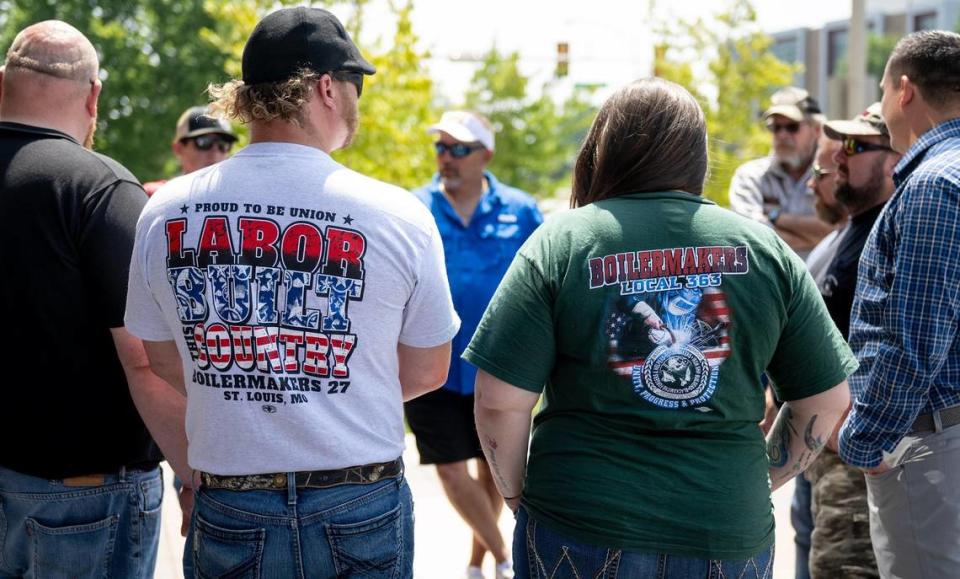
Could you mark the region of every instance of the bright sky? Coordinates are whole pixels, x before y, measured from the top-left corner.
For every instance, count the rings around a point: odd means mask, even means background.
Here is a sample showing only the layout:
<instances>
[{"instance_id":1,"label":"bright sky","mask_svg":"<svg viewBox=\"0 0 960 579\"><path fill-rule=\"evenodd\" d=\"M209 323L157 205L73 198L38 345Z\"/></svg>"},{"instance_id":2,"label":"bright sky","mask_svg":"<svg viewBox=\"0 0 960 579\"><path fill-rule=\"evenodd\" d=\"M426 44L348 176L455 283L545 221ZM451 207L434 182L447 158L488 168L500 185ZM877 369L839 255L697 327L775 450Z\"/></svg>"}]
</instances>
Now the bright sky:
<instances>
[{"instance_id":1,"label":"bright sky","mask_svg":"<svg viewBox=\"0 0 960 579\"><path fill-rule=\"evenodd\" d=\"M520 51L522 71L534 78L537 87L553 75L557 42L568 42L570 49L570 83L602 83L612 88L650 74L652 61L651 15L662 20L681 18L689 20L721 11L728 2L717 0L651 0L631 0L486 0L470 2L451 0L414 0L414 29L432 56L428 64L442 94L453 103L459 101L476 65L456 60L484 53L495 43L502 52ZM818 27L827 22L850 18L851 0L806 0L797 3L778 0L754 0L761 29L772 32L801 27ZM385 0L374 0L365 10L365 36L392 35L392 22ZM911 0L869 0L868 11L875 5L906 4Z\"/></svg>"}]
</instances>

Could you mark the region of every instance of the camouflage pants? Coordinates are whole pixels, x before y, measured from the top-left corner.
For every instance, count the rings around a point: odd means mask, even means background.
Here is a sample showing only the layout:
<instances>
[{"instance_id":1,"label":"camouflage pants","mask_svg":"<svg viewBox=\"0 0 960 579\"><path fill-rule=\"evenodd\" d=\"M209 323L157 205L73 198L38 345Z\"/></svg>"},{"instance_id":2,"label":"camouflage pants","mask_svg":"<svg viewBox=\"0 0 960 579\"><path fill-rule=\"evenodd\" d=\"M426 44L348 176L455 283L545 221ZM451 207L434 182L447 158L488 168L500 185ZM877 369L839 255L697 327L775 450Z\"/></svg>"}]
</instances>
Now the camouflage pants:
<instances>
[{"instance_id":1,"label":"camouflage pants","mask_svg":"<svg viewBox=\"0 0 960 579\"><path fill-rule=\"evenodd\" d=\"M859 578L880 578L871 542L866 485L863 473L857 469L843 464L836 454L828 450L824 451L805 473L812 485L811 508L814 520L809 563L811 579Z\"/></svg>"}]
</instances>

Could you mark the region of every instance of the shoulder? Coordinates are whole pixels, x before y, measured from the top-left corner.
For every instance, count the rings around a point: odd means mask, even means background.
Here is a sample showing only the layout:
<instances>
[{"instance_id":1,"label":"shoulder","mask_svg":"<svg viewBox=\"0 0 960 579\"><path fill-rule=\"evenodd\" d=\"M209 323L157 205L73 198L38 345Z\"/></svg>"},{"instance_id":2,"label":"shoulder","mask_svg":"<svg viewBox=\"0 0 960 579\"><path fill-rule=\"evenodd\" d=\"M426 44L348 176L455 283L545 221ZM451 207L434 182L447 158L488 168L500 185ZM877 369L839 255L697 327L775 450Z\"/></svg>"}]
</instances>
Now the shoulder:
<instances>
[{"instance_id":1,"label":"shoulder","mask_svg":"<svg viewBox=\"0 0 960 579\"><path fill-rule=\"evenodd\" d=\"M75 142L64 140L49 140L44 150L44 163L49 175L58 179L69 177L69 181L88 192L101 191L116 183L128 183L140 189L140 182L129 170L117 161L105 155L84 148Z\"/></svg>"},{"instance_id":2,"label":"shoulder","mask_svg":"<svg viewBox=\"0 0 960 579\"><path fill-rule=\"evenodd\" d=\"M740 165L735 171L734 176L743 179L753 179L758 180L768 173L771 169L772 165L772 157L769 156L748 161Z\"/></svg>"},{"instance_id":3,"label":"shoulder","mask_svg":"<svg viewBox=\"0 0 960 579\"><path fill-rule=\"evenodd\" d=\"M542 215L540 211L535 198L528 193L520 189L506 185L501 182L496 182L496 192L504 208L519 215L527 217L535 226L543 221Z\"/></svg>"},{"instance_id":4,"label":"shoulder","mask_svg":"<svg viewBox=\"0 0 960 579\"><path fill-rule=\"evenodd\" d=\"M418 188L411 190L411 194L421 202L428 207L432 207L435 199L435 195L439 194L439 189L434 181L430 182L430 183Z\"/></svg>"},{"instance_id":5,"label":"shoulder","mask_svg":"<svg viewBox=\"0 0 960 579\"><path fill-rule=\"evenodd\" d=\"M397 186L386 183L341 166L330 174L326 182L327 188L347 195L377 211L389 219L406 224L431 235L435 226L433 217L426 205L416 194Z\"/></svg>"},{"instance_id":6,"label":"shoulder","mask_svg":"<svg viewBox=\"0 0 960 579\"><path fill-rule=\"evenodd\" d=\"M98 164L105 175L119 181L125 181L135 183L139 185L139 180L125 167L114 159L102 154L94 152L88 152L95 159L94 163Z\"/></svg>"},{"instance_id":7,"label":"shoulder","mask_svg":"<svg viewBox=\"0 0 960 579\"><path fill-rule=\"evenodd\" d=\"M926 157L917 167L906 183L915 185L935 185L955 189L960 187L960 138L951 138L932 146Z\"/></svg>"}]
</instances>

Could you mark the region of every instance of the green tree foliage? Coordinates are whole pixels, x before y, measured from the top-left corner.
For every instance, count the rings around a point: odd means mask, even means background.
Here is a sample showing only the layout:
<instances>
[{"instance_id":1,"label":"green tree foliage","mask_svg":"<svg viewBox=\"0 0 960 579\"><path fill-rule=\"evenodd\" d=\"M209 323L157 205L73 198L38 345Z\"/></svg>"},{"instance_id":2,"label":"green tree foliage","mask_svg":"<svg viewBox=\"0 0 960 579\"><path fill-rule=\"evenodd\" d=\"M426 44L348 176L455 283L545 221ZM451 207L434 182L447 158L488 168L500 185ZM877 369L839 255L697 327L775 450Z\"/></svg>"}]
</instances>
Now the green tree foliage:
<instances>
[{"instance_id":1,"label":"green tree foliage","mask_svg":"<svg viewBox=\"0 0 960 579\"><path fill-rule=\"evenodd\" d=\"M693 22L683 22L661 31L662 42L656 51L655 71L660 76L684 86L698 99L705 112L709 137L710 171L704 193L709 198L724 205L728 204L729 183L736 168L743 162L767 154L770 146L770 137L761 124L758 116L768 103L769 96L777 89L789 84L796 68L777 59L770 50L773 40L756 27L756 12L748 0L733 0L724 12L717 15L711 20L699 19ZM701 63L706 63L706 70L700 70Z\"/></svg>"},{"instance_id":2,"label":"green tree foliage","mask_svg":"<svg viewBox=\"0 0 960 579\"><path fill-rule=\"evenodd\" d=\"M896 44L899 40L899 37L892 35L868 34L867 57L867 74L875 78L879 82L883 75L885 69L886 63Z\"/></svg>"},{"instance_id":3,"label":"green tree foliage","mask_svg":"<svg viewBox=\"0 0 960 579\"><path fill-rule=\"evenodd\" d=\"M519 53L501 55L494 46L485 56L481 66L474 75L464 100L464 108L476 111L488 117L496 129L496 153L489 169L502 181L538 196L551 196L561 187L568 188L575 155L596 111L589 98L588 91L576 90L561 105L554 102L548 84L537 99L528 96L529 79L518 70Z\"/></svg>"},{"instance_id":4,"label":"green tree foliage","mask_svg":"<svg viewBox=\"0 0 960 579\"><path fill-rule=\"evenodd\" d=\"M416 49L417 37L412 28L411 15L413 7L412 0L398 6L391 3L391 8L396 18L396 30L390 46L363 51L365 55L377 69L377 74L366 78L363 95L360 100L360 126L353 144L348 148L335 154L338 160L354 170L406 188L413 188L427 182L435 168L435 159L432 146L432 137L426 133L426 128L436 120L437 114L433 106L433 82L420 63L429 55ZM354 20L347 24L356 39L361 31L358 23L363 14L361 2Z\"/></svg>"},{"instance_id":5,"label":"green tree foliage","mask_svg":"<svg viewBox=\"0 0 960 579\"><path fill-rule=\"evenodd\" d=\"M206 102L205 88L209 82L221 82L227 78L225 66L230 56L228 48L216 42L214 32L222 27L208 8L217 4L197 0L33 0L6 4L6 17L0 37L0 50L5 54L15 34L29 24L48 19L59 19L70 23L86 35L97 49L101 62L103 89L99 104L99 118L96 148L120 161L143 180L169 175L174 165L169 151L176 118L189 106Z\"/></svg>"}]
</instances>

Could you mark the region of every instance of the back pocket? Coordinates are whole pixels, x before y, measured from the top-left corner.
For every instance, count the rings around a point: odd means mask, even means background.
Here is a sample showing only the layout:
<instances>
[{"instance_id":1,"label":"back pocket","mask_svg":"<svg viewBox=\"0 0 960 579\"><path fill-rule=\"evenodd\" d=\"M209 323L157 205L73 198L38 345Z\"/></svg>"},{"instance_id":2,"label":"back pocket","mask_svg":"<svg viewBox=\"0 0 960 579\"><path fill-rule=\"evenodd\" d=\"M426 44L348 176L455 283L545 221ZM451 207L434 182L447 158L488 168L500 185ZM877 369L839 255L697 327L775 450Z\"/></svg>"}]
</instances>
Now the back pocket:
<instances>
[{"instance_id":1,"label":"back pocket","mask_svg":"<svg viewBox=\"0 0 960 579\"><path fill-rule=\"evenodd\" d=\"M221 528L205 521L195 513L195 532L194 539L196 548L194 552L196 575L204 579L259 579L265 533L265 529L234 530Z\"/></svg>"},{"instance_id":2,"label":"back pocket","mask_svg":"<svg viewBox=\"0 0 960 579\"><path fill-rule=\"evenodd\" d=\"M52 527L44 525L31 518L26 519L27 529L32 538L34 551L35 578L107 578L113 553L119 516L113 515L97 522L59 527Z\"/></svg>"},{"instance_id":3,"label":"back pocket","mask_svg":"<svg viewBox=\"0 0 960 579\"><path fill-rule=\"evenodd\" d=\"M401 563L402 535L401 506L397 506L391 510L370 520L347 524L339 524L329 523L326 528L338 579L392 579L399 576Z\"/></svg>"}]
</instances>

